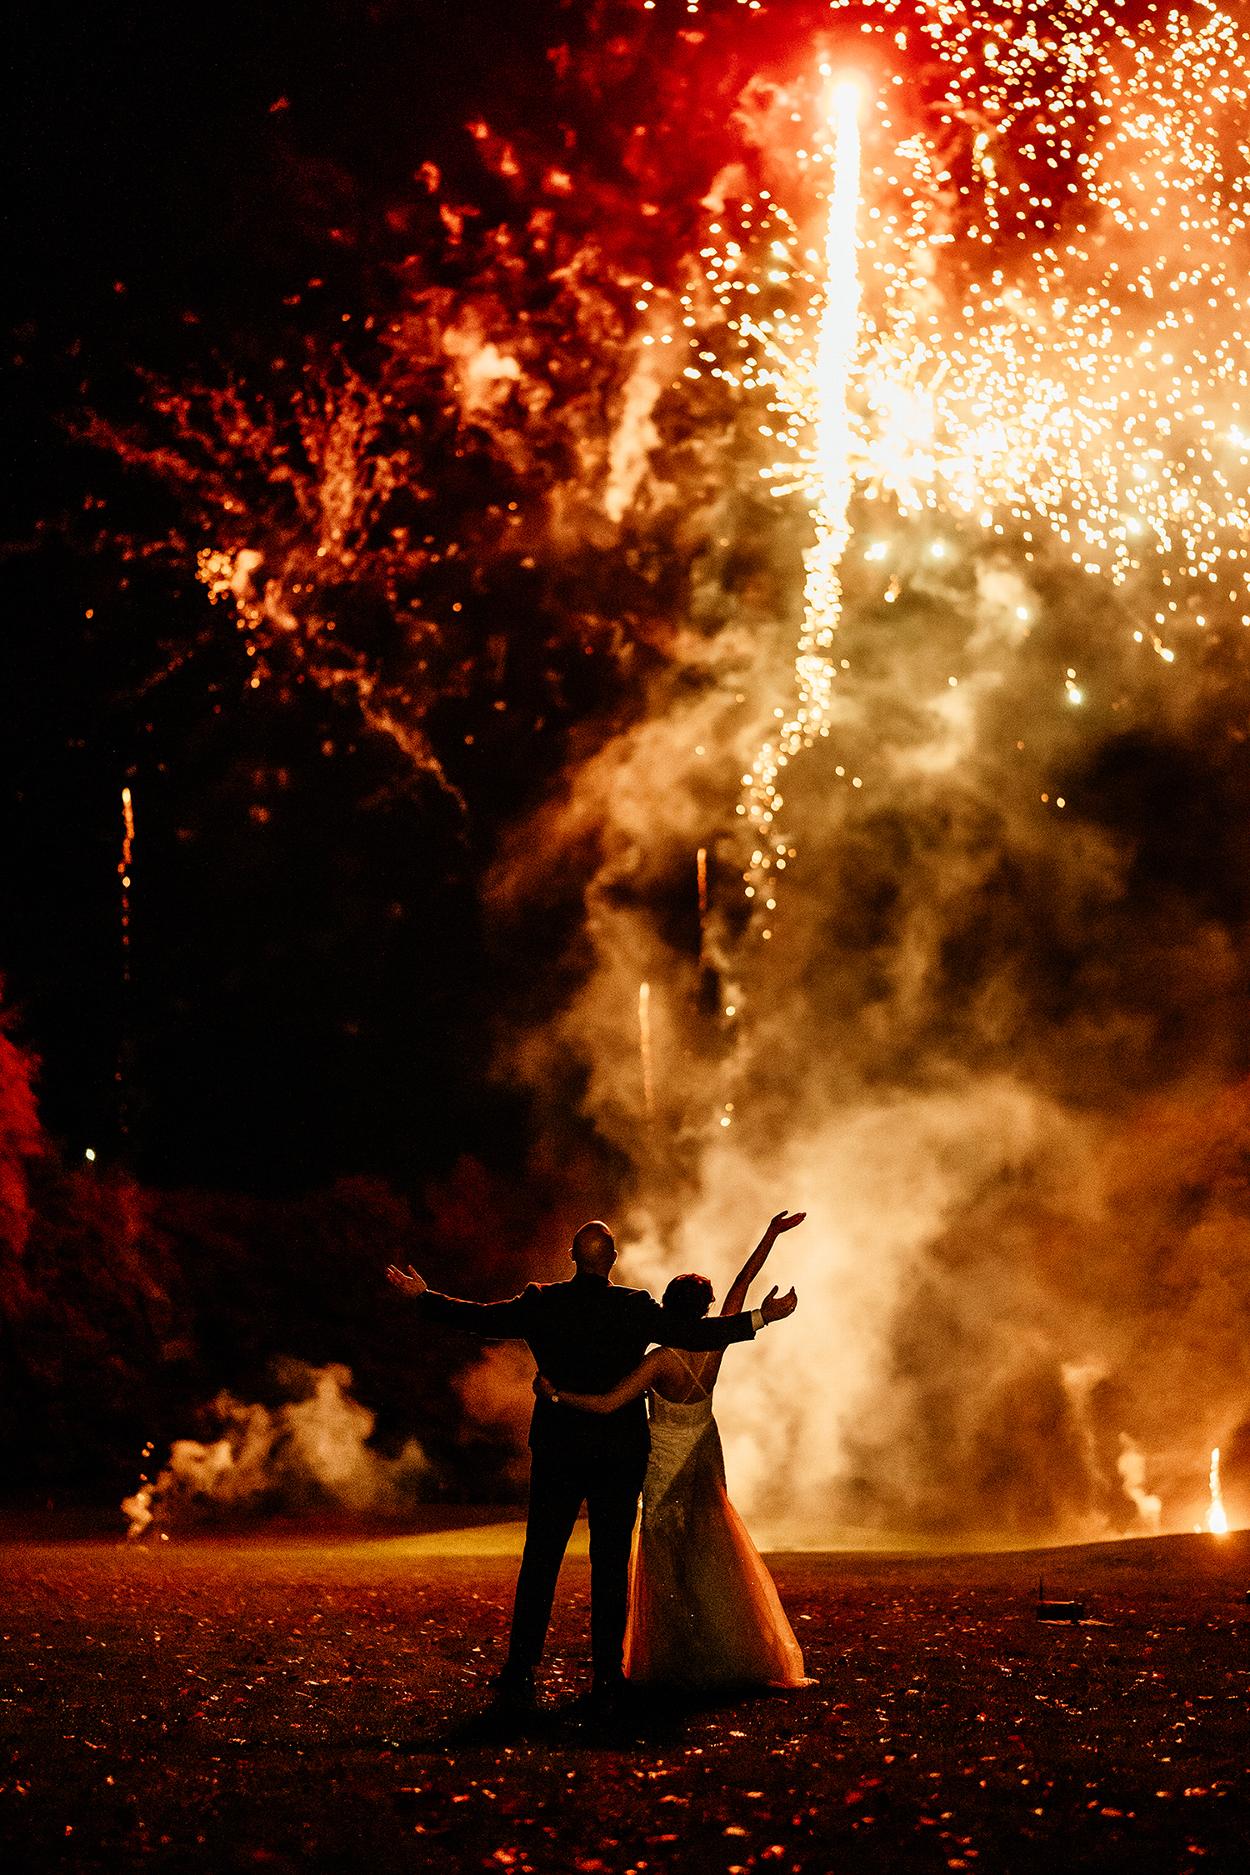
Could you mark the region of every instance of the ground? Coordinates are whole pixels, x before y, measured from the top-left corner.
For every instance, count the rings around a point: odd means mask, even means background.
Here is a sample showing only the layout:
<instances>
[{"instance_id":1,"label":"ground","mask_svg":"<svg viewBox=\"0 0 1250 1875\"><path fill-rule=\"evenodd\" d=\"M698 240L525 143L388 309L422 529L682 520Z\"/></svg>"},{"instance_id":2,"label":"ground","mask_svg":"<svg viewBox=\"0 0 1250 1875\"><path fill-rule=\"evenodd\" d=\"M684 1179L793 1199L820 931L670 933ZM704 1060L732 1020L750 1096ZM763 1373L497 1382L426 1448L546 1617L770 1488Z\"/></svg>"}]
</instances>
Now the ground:
<instances>
[{"instance_id":1,"label":"ground","mask_svg":"<svg viewBox=\"0 0 1250 1875\"><path fill-rule=\"evenodd\" d=\"M687 1708L651 1708L609 1734L586 1726L575 1700L585 1688L586 1560L566 1562L549 1659L547 1712L521 1736L498 1736L476 1724L502 1644L514 1570L509 1531L457 1537L181 1540L152 1544L9 1542L0 1553L0 1862L6 1870L201 1868L212 1871L320 1869L653 1872L982 1870L1011 1875L1079 1870L1242 1871L1250 1842L1250 1533L1156 1539L1047 1552L945 1557L806 1553L773 1558L774 1572L817 1684L803 1691ZM1039 1623L1034 1610L1039 1569L1050 1592L1084 1597L1090 1623Z\"/></svg>"}]
</instances>

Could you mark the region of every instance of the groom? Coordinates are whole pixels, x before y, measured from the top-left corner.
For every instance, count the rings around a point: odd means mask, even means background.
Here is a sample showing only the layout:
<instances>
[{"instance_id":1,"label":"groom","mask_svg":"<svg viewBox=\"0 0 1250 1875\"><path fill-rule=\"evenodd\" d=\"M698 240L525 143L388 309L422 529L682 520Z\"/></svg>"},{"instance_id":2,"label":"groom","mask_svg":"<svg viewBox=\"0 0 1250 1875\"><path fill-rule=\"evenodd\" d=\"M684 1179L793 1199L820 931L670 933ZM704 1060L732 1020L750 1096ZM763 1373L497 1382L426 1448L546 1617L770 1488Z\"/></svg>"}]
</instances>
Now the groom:
<instances>
[{"instance_id":1,"label":"groom","mask_svg":"<svg viewBox=\"0 0 1250 1875\"><path fill-rule=\"evenodd\" d=\"M518 1715L535 1707L534 1679L547 1632L559 1569L582 1503L586 1503L590 1532L593 1707L606 1716L616 1708L621 1688L630 1542L649 1452L646 1406L641 1396L610 1415L577 1413L541 1397L535 1401L530 1431L531 1471L526 1538L516 1589L508 1654L497 1684L496 1705ZM523 1339L556 1389L591 1393L609 1391L638 1365L652 1342L705 1352L753 1337L761 1326L789 1315L797 1305L793 1289L780 1298L774 1286L759 1309L727 1317L676 1322L648 1293L611 1283L616 1244L606 1224L592 1220L574 1234L570 1253L575 1273L565 1282L529 1286L512 1300L481 1305L432 1292L414 1269L387 1268L388 1280L416 1302L426 1320L459 1327L491 1339Z\"/></svg>"}]
</instances>

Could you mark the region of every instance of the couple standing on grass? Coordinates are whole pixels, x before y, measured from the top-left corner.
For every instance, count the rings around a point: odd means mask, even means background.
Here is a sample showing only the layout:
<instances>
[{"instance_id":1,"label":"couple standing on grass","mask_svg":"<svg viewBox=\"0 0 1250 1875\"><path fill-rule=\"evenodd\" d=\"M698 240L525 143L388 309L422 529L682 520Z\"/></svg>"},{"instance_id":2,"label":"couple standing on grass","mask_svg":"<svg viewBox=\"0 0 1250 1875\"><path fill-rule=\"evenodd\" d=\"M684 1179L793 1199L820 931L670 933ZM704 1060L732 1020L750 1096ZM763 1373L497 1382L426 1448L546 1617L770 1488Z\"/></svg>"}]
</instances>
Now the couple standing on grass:
<instances>
[{"instance_id":1,"label":"couple standing on grass","mask_svg":"<svg viewBox=\"0 0 1250 1875\"><path fill-rule=\"evenodd\" d=\"M617 1711L626 1682L692 1688L805 1685L802 1656L770 1576L726 1493L723 1459L711 1399L724 1348L793 1313L797 1296L770 1290L760 1308L742 1314L748 1290L779 1236L804 1220L783 1211L775 1216L724 1298L719 1318L708 1319L713 1287L702 1275L677 1276L658 1305L648 1293L611 1283L616 1244L606 1224L584 1224L572 1239L573 1276L565 1282L530 1286L512 1300L482 1305L438 1294L412 1269L388 1268L388 1278L427 1318L488 1337L527 1341L539 1369L529 1443L532 1457L528 1518L507 1658L496 1685L496 1706L519 1717L536 1704L535 1683L562 1558L583 1502L590 1530L593 1711L607 1718ZM642 1516L631 1572L630 1550L640 1492Z\"/></svg>"}]
</instances>

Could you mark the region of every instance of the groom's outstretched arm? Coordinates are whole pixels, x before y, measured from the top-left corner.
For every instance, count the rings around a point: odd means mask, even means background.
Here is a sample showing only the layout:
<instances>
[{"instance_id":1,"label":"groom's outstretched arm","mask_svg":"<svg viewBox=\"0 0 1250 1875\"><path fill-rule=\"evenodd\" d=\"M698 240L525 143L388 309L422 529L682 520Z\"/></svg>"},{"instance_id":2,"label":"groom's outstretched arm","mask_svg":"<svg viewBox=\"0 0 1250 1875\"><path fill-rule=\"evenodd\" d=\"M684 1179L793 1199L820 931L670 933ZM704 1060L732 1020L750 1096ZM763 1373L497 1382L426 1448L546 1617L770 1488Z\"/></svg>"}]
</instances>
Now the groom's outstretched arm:
<instances>
[{"instance_id":1,"label":"groom's outstretched arm","mask_svg":"<svg viewBox=\"0 0 1250 1875\"><path fill-rule=\"evenodd\" d=\"M696 1352L720 1350L734 1343L752 1338L760 1326L783 1319L793 1313L797 1305L797 1297L793 1288L781 1297L774 1286L757 1310L688 1322L675 1319L649 1296L640 1298L647 1312L646 1330L650 1339L662 1345L682 1348Z\"/></svg>"},{"instance_id":2,"label":"groom's outstretched arm","mask_svg":"<svg viewBox=\"0 0 1250 1875\"><path fill-rule=\"evenodd\" d=\"M525 1339L533 1320L533 1305L539 1293L537 1286L531 1284L517 1297L494 1303L480 1303L452 1297L432 1290L410 1265L406 1272L393 1265L387 1269L388 1281L415 1302L421 1315L427 1319L493 1339Z\"/></svg>"},{"instance_id":3,"label":"groom's outstretched arm","mask_svg":"<svg viewBox=\"0 0 1250 1875\"><path fill-rule=\"evenodd\" d=\"M734 1315L686 1321L676 1319L650 1296L641 1297L641 1313L646 1314L645 1329L648 1340L664 1346L673 1346L696 1352L720 1350L734 1343L751 1339L755 1332L752 1315L745 1312Z\"/></svg>"},{"instance_id":4,"label":"groom's outstretched arm","mask_svg":"<svg viewBox=\"0 0 1250 1875\"><path fill-rule=\"evenodd\" d=\"M532 1302L538 1291L531 1285L517 1297L493 1303L479 1303L452 1297L429 1289L424 1291L417 1303L419 1312L428 1319L491 1339L525 1339L533 1319Z\"/></svg>"}]
</instances>

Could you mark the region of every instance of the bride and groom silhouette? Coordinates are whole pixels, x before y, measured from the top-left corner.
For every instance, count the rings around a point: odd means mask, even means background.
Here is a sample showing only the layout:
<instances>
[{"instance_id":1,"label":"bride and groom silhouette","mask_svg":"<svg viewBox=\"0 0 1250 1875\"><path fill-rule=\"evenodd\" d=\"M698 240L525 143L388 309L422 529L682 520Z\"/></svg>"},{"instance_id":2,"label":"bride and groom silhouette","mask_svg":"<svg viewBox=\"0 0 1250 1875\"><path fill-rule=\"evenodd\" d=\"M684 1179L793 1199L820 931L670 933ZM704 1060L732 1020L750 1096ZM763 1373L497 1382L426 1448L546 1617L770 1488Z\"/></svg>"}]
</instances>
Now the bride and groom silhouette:
<instances>
[{"instance_id":1,"label":"bride and groom silhouette","mask_svg":"<svg viewBox=\"0 0 1250 1875\"><path fill-rule=\"evenodd\" d=\"M415 1302L423 1318L491 1338L527 1341L538 1367L530 1432L531 1470L528 1517L506 1661L497 1681L495 1704L506 1714L522 1716L536 1705L535 1676L544 1646L561 1562L583 1502L590 1522L592 1711L608 1718L619 1708L626 1683L693 1689L804 1685L802 1656L769 1574L729 1498L711 1397L725 1348L792 1314L797 1296L771 1289L758 1309L742 1313L748 1290L779 1236L804 1220L781 1211L773 1218L727 1292L718 1318L708 1317L713 1288L704 1276L677 1276L658 1304L648 1293L611 1282L615 1242L606 1224L593 1220L575 1232L570 1251L575 1273L565 1282L531 1285L511 1300L482 1305L432 1291L414 1268L388 1268L389 1282ZM640 1494L643 1514L630 1558Z\"/></svg>"}]
</instances>

